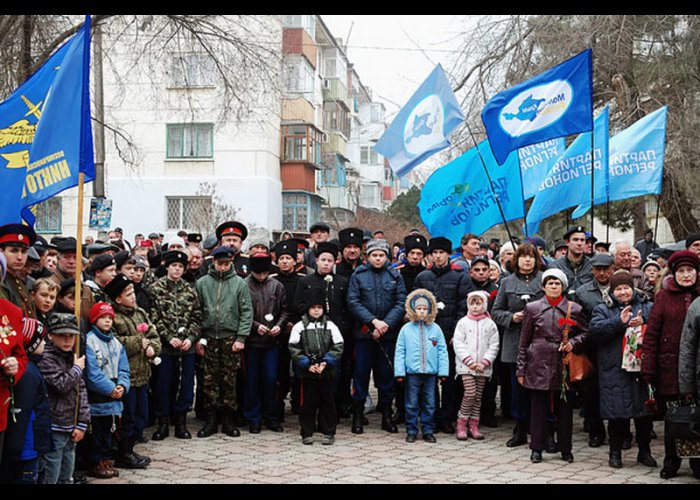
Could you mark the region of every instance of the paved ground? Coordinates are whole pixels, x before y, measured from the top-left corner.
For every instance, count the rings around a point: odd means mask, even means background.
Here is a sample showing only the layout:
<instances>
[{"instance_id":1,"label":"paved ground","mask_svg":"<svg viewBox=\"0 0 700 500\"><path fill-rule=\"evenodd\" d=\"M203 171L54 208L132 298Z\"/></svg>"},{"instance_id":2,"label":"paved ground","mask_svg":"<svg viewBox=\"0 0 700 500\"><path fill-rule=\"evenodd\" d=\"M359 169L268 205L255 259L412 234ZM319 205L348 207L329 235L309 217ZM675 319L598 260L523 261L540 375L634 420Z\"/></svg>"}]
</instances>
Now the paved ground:
<instances>
[{"instance_id":1,"label":"paved ground","mask_svg":"<svg viewBox=\"0 0 700 500\"><path fill-rule=\"evenodd\" d=\"M289 414L283 434L264 430L259 435L249 434L246 427L238 439L219 434L203 439L180 440L171 436L163 441L137 445L137 451L150 456L153 462L148 469L135 471L120 469L120 477L109 480L89 480L98 484L231 483L410 483L534 483L539 484L622 483L645 484L668 483L699 483L691 475L686 461L682 464L679 477L666 481L659 478L660 467L650 469L636 463L636 448L623 452L623 469L614 470L607 466L607 444L600 448L588 448L581 419L575 418L573 454L576 460L571 464L562 463L558 455L545 454L541 464L530 464L528 447L508 448L503 445L511 433L513 421L503 421L497 429L483 429L486 440L461 442L451 436L437 434L437 444L429 444L419 440L412 444L405 443L402 425L399 434L389 434L380 430L378 413L368 414L370 422L361 436L350 433L348 420L343 420L338 429L336 444L322 447L320 439L311 446L301 445L296 417ZM655 429L660 439L652 441L652 453L660 464L663 458L662 424L656 421ZM193 436L203 423L192 417L188 424ZM151 435L154 429L148 429L147 436Z\"/></svg>"}]
</instances>

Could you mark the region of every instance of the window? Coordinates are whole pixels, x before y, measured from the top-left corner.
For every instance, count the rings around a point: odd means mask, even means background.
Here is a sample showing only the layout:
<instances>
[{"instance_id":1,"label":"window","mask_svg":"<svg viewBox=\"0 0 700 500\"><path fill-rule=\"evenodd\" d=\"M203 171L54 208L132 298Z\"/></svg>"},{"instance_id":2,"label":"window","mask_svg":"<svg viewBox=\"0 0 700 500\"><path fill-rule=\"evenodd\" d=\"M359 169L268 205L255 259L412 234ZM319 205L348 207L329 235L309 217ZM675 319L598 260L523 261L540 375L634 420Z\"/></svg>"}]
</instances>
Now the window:
<instances>
[{"instance_id":1,"label":"window","mask_svg":"<svg viewBox=\"0 0 700 500\"><path fill-rule=\"evenodd\" d=\"M303 28L310 36L313 40L315 37L315 15L283 15L283 28Z\"/></svg>"},{"instance_id":2,"label":"window","mask_svg":"<svg viewBox=\"0 0 700 500\"><path fill-rule=\"evenodd\" d=\"M213 158L213 124L178 124L176 125L167 125L167 147L166 158Z\"/></svg>"},{"instance_id":3,"label":"window","mask_svg":"<svg viewBox=\"0 0 700 500\"><path fill-rule=\"evenodd\" d=\"M347 80L347 63L338 48L328 48L323 51L323 57L324 61L323 68L323 77L328 78L337 78L346 84Z\"/></svg>"},{"instance_id":4,"label":"window","mask_svg":"<svg viewBox=\"0 0 700 500\"><path fill-rule=\"evenodd\" d=\"M35 227L34 228L37 233L56 233L60 234L62 231L62 197L54 197L31 207L36 217Z\"/></svg>"},{"instance_id":5,"label":"window","mask_svg":"<svg viewBox=\"0 0 700 500\"><path fill-rule=\"evenodd\" d=\"M306 161L317 164L321 164L321 153L322 133L316 129L312 127L304 125L287 125L282 127L282 143L283 147L282 156L282 161Z\"/></svg>"},{"instance_id":6,"label":"window","mask_svg":"<svg viewBox=\"0 0 700 500\"><path fill-rule=\"evenodd\" d=\"M378 123L383 121L384 117L383 107L379 104L372 104L370 107L370 123Z\"/></svg>"},{"instance_id":7,"label":"window","mask_svg":"<svg viewBox=\"0 0 700 500\"><path fill-rule=\"evenodd\" d=\"M193 197L167 197L166 200L167 205L166 210L166 225L169 230L198 230L204 221L205 225L211 219L212 213L212 199L208 196Z\"/></svg>"},{"instance_id":8,"label":"window","mask_svg":"<svg viewBox=\"0 0 700 500\"><path fill-rule=\"evenodd\" d=\"M372 148L373 147L368 145L366 146L361 146L361 154L360 163L364 165L377 165L382 163L380 159L380 155Z\"/></svg>"},{"instance_id":9,"label":"window","mask_svg":"<svg viewBox=\"0 0 700 500\"><path fill-rule=\"evenodd\" d=\"M343 187L347 186L345 161L340 157L334 154L335 160L330 160L327 165L319 172L319 186L338 186Z\"/></svg>"},{"instance_id":10,"label":"window","mask_svg":"<svg viewBox=\"0 0 700 500\"><path fill-rule=\"evenodd\" d=\"M283 193L283 229L297 231L307 231L311 223L320 219L320 202L318 198L309 195L305 193Z\"/></svg>"},{"instance_id":11,"label":"window","mask_svg":"<svg viewBox=\"0 0 700 500\"><path fill-rule=\"evenodd\" d=\"M180 54L173 56L172 69L172 85L175 87L214 87L214 82L215 69L213 60L208 54Z\"/></svg>"},{"instance_id":12,"label":"window","mask_svg":"<svg viewBox=\"0 0 700 500\"><path fill-rule=\"evenodd\" d=\"M286 55L284 62L284 70L283 79L285 92L292 93L313 94L314 88L314 70L310 63L304 57L293 55Z\"/></svg>"}]
</instances>

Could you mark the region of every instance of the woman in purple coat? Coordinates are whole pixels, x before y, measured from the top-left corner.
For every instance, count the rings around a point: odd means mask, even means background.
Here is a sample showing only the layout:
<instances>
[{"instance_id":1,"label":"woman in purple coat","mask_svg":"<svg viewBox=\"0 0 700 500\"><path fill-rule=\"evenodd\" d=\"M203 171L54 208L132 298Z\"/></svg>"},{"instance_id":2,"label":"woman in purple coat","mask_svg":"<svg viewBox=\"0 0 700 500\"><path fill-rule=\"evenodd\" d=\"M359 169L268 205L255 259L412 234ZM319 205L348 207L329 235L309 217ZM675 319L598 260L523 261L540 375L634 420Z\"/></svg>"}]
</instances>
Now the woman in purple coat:
<instances>
[{"instance_id":1,"label":"woman in purple coat","mask_svg":"<svg viewBox=\"0 0 700 500\"><path fill-rule=\"evenodd\" d=\"M679 356L681 336L686 316L691 303L700 295L700 285L697 276L700 265L700 257L694 252L685 250L676 252L669 258L668 265L672 274L666 277L655 299L650 315L642 347L642 375L644 382L655 386L659 409L664 412L667 401L678 400L680 395L679 382ZM663 467L660 473L661 478L667 479L677 476L681 463L676 450L674 440L665 432L664 446L665 452ZM690 466L696 476L700 475L700 459L690 459Z\"/></svg>"},{"instance_id":2,"label":"woman in purple coat","mask_svg":"<svg viewBox=\"0 0 700 500\"><path fill-rule=\"evenodd\" d=\"M542 451L546 448L550 405L553 404L558 430L558 449L561 453L561 459L569 463L573 462L572 446L573 394L567 387L562 392L563 376L563 356L570 351L581 352L588 333L587 328L581 318L582 307L566 299L562 294L568 286L568 280L563 271L553 268L542 273L542 287L545 293L544 297L526 305L517 358L517 380L520 385L530 390L530 398L531 462L536 463L542 462ZM569 327L568 340L564 342L563 333L568 323ZM570 306L570 318L566 318Z\"/></svg>"}]
</instances>

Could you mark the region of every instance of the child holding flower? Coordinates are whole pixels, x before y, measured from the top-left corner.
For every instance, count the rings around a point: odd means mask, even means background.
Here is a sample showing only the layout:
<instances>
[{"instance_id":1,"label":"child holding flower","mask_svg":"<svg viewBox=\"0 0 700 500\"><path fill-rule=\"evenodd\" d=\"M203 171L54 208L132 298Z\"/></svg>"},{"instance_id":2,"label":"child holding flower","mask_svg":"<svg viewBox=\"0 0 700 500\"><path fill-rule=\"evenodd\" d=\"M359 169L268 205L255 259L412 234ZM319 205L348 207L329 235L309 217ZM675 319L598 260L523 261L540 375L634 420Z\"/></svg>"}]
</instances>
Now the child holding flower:
<instances>
[{"instance_id":1,"label":"child holding flower","mask_svg":"<svg viewBox=\"0 0 700 500\"><path fill-rule=\"evenodd\" d=\"M269 278L271 256L266 253L259 253L249 257L251 273L245 280L249 288L253 306L253 321L250 335L246 344L245 354L246 376L246 389L244 401L244 415L250 426L250 433L259 433L263 419L269 431L279 432L283 430L279 422L279 417L276 385L279 362L279 336L288 321L288 314L285 287L279 281Z\"/></svg>"},{"instance_id":2,"label":"child holding flower","mask_svg":"<svg viewBox=\"0 0 700 500\"><path fill-rule=\"evenodd\" d=\"M125 275L117 274L115 278L106 285L105 291L114 304L114 329L118 340L124 345L130 366L130 389L123 397L124 407L119 434L118 455L115 461L116 467L133 468L145 468L150 462L150 458L137 454L133 449L135 443L142 435L147 424L148 412L148 381L151 373L150 362L156 363L161 352L161 344L159 336L145 311L137 306L133 284Z\"/></svg>"}]
</instances>

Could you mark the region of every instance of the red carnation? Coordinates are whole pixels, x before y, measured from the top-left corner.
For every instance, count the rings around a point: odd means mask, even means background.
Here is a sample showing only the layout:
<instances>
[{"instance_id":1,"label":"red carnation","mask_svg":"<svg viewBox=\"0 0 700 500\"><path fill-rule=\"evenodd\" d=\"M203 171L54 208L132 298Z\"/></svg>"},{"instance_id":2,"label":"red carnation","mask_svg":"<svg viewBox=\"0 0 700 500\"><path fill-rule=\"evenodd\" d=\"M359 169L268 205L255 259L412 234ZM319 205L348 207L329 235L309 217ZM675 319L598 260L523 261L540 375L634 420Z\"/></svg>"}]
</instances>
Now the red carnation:
<instances>
[{"instance_id":1,"label":"red carnation","mask_svg":"<svg viewBox=\"0 0 700 500\"><path fill-rule=\"evenodd\" d=\"M365 325L362 325L361 330L362 333L369 333L369 328L367 324L363 324Z\"/></svg>"},{"instance_id":2,"label":"red carnation","mask_svg":"<svg viewBox=\"0 0 700 500\"><path fill-rule=\"evenodd\" d=\"M490 300L495 300L496 297L498 293L498 290L494 290L492 291L491 291L489 296L490 298Z\"/></svg>"},{"instance_id":3,"label":"red carnation","mask_svg":"<svg viewBox=\"0 0 700 500\"><path fill-rule=\"evenodd\" d=\"M565 325L573 326L577 323L573 320L565 318L559 318L558 323L560 327L563 327Z\"/></svg>"}]
</instances>

